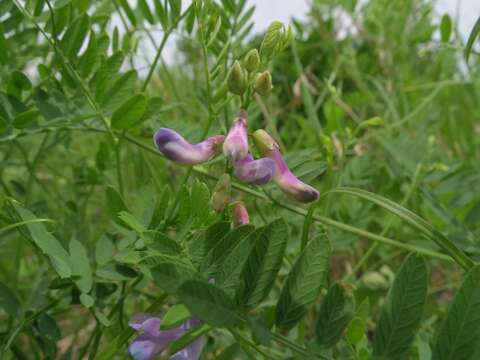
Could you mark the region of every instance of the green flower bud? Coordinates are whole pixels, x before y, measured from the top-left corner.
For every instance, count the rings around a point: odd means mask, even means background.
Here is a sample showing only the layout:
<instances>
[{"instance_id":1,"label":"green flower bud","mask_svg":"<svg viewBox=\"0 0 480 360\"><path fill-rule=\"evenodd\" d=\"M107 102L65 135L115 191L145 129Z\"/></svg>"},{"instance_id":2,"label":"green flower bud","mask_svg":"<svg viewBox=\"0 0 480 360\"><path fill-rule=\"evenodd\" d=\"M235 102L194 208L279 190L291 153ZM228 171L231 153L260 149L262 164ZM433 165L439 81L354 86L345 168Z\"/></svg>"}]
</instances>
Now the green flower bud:
<instances>
[{"instance_id":1,"label":"green flower bud","mask_svg":"<svg viewBox=\"0 0 480 360\"><path fill-rule=\"evenodd\" d=\"M260 57L258 52L257 49L251 49L247 54L245 60L245 66L248 72L255 72L258 68L260 64Z\"/></svg>"},{"instance_id":2,"label":"green flower bud","mask_svg":"<svg viewBox=\"0 0 480 360\"><path fill-rule=\"evenodd\" d=\"M265 130L261 129L258 129L260 130L257 130L253 133L253 137L255 144L261 155L262 156L268 156L272 150L276 147L278 148L278 144L275 141Z\"/></svg>"},{"instance_id":3,"label":"green flower bud","mask_svg":"<svg viewBox=\"0 0 480 360\"><path fill-rule=\"evenodd\" d=\"M227 84L229 91L233 93L238 95L242 95L247 89L248 84L246 75L239 62L235 61L228 75Z\"/></svg>"},{"instance_id":4,"label":"green flower bud","mask_svg":"<svg viewBox=\"0 0 480 360\"><path fill-rule=\"evenodd\" d=\"M271 75L269 71L265 71L256 75L255 81L254 84L254 90L261 95L264 95L268 93L272 88L272 79Z\"/></svg>"},{"instance_id":5,"label":"green flower bud","mask_svg":"<svg viewBox=\"0 0 480 360\"><path fill-rule=\"evenodd\" d=\"M219 179L216 185L213 193L212 202L213 207L216 212L221 212L225 210L230 202L231 184L230 176L227 174L223 174Z\"/></svg>"}]
</instances>

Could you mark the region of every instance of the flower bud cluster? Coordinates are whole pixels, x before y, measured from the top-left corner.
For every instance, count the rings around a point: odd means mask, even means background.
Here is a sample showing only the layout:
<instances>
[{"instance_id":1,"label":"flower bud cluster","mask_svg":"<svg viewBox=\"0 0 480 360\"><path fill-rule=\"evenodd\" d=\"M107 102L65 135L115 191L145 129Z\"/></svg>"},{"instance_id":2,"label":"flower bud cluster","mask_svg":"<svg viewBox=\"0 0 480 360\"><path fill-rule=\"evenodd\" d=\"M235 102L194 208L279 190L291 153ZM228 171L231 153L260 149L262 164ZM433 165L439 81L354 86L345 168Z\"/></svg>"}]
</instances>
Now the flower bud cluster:
<instances>
[{"instance_id":1,"label":"flower bud cluster","mask_svg":"<svg viewBox=\"0 0 480 360\"><path fill-rule=\"evenodd\" d=\"M242 96L248 91L250 94L249 86L251 86L251 91L261 95L265 95L273 88L271 72L267 71L256 73L260 66L261 62L260 56L257 49L252 49L247 54L243 62L243 68L238 60L235 61L227 77L227 84L228 90L234 94Z\"/></svg>"}]
</instances>

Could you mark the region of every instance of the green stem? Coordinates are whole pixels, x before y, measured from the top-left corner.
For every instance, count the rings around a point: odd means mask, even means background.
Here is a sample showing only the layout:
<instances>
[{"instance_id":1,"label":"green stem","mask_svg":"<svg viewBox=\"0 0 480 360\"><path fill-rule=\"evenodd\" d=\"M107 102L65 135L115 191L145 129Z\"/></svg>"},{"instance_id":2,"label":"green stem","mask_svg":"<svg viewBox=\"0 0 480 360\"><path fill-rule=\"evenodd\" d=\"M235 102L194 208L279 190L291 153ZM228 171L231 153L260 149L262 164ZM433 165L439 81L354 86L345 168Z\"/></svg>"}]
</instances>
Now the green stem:
<instances>
[{"instance_id":1,"label":"green stem","mask_svg":"<svg viewBox=\"0 0 480 360\"><path fill-rule=\"evenodd\" d=\"M193 2L175 21L164 33L161 42L157 51L153 62L150 68L146 78L142 86L141 91L144 92L148 85L154 72L166 43L173 30L177 27L178 23L185 17L193 6Z\"/></svg>"},{"instance_id":2,"label":"green stem","mask_svg":"<svg viewBox=\"0 0 480 360\"><path fill-rule=\"evenodd\" d=\"M254 343L249 339L240 334L239 332L233 329L229 329L230 332L238 342L244 345L243 347L246 352L247 352L248 347L252 348L253 349L267 359L275 359L275 358L271 356L261 349ZM254 360L258 358L252 355L251 356Z\"/></svg>"},{"instance_id":3,"label":"green stem","mask_svg":"<svg viewBox=\"0 0 480 360\"><path fill-rule=\"evenodd\" d=\"M14 228L22 226L27 224L43 222L48 222L55 223L55 221L50 219L42 219L38 218L36 219L28 220L19 222L12 224L10 224L2 228L0 228L0 234L3 232L5 232Z\"/></svg>"}]
</instances>

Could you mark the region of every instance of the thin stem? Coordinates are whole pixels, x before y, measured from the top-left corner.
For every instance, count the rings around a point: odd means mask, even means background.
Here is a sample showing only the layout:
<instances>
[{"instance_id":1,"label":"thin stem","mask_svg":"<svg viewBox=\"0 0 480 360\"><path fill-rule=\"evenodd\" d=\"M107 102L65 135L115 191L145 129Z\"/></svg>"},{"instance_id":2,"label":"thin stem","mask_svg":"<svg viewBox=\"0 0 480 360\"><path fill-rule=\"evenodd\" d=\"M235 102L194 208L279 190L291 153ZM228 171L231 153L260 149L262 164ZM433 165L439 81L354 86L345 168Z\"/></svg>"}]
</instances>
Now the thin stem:
<instances>
[{"instance_id":1,"label":"thin stem","mask_svg":"<svg viewBox=\"0 0 480 360\"><path fill-rule=\"evenodd\" d=\"M156 54L153 62L150 68L146 78L142 86L141 91L144 92L148 85L154 72L166 43L173 30L177 27L178 23L186 16L192 7L194 2L175 20L175 21L164 33L160 44Z\"/></svg>"},{"instance_id":2,"label":"thin stem","mask_svg":"<svg viewBox=\"0 0 480 360\"><path fill-rule=\"evenodd\" d=\"M264 358L269 359L275 359L275 358L271 356L261 349L254 343L249 339L245 337L237 331L233 329L229 329L230 332L238 342L242 343L246 346L250 347L256 351L264 357ZM256 356L251 358L256 359ZM244 350L246 350L245 347Z\"/></svg>"},{"instance_id":3,"label":"thin stem","mask_svg":"<svg viewBox=\"0 0 480 360\"><path fill-rule=\"evenodd\" d=\"M208 66L208 53L204 31L203 26L204 28L203 19L198 19L198 24L199 32L201 40L202 47L203 63L206 85L207 104L208 112L208 119L205 127L202 134L202 139L207 136L214 119L214 113L213 109L211 88L209 67Z\"/></svg>"},{"instance_id":4,"label":"thin stem","mask_svg":"<svg viewBox=\"0 0 480 360\"><path fill-rule=\"evenodd\" d=\"M120 192L121 195L124 196L124 189L123 178L121 168L120 143L120 140L115 146L115 155L116 165L117 179Z\"/></svg>"}]
</instances>

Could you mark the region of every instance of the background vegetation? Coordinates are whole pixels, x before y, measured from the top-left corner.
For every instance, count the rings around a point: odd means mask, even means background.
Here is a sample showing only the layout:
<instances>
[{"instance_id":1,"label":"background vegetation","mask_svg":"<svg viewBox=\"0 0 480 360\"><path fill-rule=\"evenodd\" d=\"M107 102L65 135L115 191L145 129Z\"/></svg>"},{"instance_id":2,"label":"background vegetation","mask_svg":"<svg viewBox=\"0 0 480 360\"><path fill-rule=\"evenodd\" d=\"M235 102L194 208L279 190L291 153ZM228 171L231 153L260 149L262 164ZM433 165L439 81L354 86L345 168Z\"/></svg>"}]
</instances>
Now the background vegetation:
<instances>
[{"instance_id":1,"label":"background vegetation","mask_svg":"<svg viewBox=\"0 0 480 360\"><path fill-rule=\"evenodd\" d=\"M294 21L295 40L262 68L271 70L274 88L267 96L255 96L248 108L250 131L264 127L277 138L293 172L321 191L320 202L310 207L289 203L273 185L254 188L234 182L231 198L245 202L251 217L248 239L265 238L251 253L239 230L230 230L230 210L217 214L211 207L211 195L218 177L226 170L223 156L203 166L181 167L163 158L152 146L152 135L158 127L172 127L192 142L227 131L241 104L226 88L225 79L234 60L242 60L248 50L261 47L263 36L250 36L252 9L246 0L195 1L192 6L178 1L0 0L0 359L94 359L125 358L133 333L127 322L137 312L169 313L174 323L186 318L172 304L183 304L205 324L170 346L172 353L200 335L207 339L202 358L234 359L331 358L479 359L480 353L480 269L473 264L479 259L480 205L480 113L478 56L473 47L478 24L466 49L450 16L435 16L431 0L371 0L360 6L353 0L314 0L307 22ZM161 58L167 40L174 34L180 51L170 65ZM146 42L156 50L152 57L143 50ZM321 286L319 297L311 290ZM217 284L202 283L213 277Z\"/></svg>"}]
</instances>

